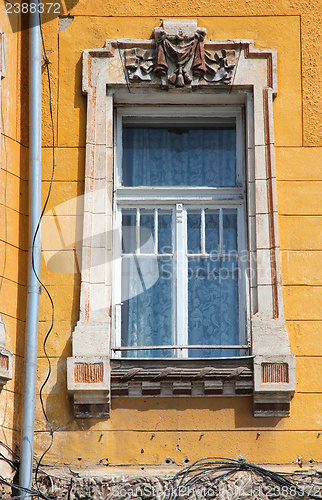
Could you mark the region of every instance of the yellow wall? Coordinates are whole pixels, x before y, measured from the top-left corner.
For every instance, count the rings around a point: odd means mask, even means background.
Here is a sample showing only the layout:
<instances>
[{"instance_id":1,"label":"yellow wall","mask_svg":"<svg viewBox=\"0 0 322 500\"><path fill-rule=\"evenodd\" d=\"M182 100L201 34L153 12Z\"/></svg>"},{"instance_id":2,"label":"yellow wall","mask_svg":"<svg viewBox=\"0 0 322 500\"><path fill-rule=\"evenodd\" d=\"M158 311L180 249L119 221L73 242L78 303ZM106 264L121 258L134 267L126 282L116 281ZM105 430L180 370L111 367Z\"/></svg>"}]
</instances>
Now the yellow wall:
<instances>
[{"instance_id":1,"label":"yellow wall","mask_svg":"<svg viewBox=\"0 0 322 500\"><path fill-rule=\"evenodd\" d=\"M4 66L5 76L2 80L1 107L0 182L0 310L6 330L6 347L14 353L14 370L13 379L6 384L0 394L0 440L13 447L19 439L19 435L21 415L21 404L25 322L27 265L28 231L28 155L27 151L28 141L28 106L26 99L27 59L20 56L25 49L26 32L20 32L20 19L17 15L12 26L7 16L3 2L0 7L0 29L5 33L4 40L5 62Z\"/></svg>"},{"instance_id":2,"label":"yellow wall","mask_svg":"<svg viewBox=\"0 0 322 500\"><path fill-rule=\"evenodd\" d=\"M197 18L199 26L208 29L207 39L253 39L257 48L273 48L277 50L278 64L278 94L274 102L274 111L279 222L285 312L292 353L297 356L296 380L297 388L291 406L291 418L253 418L251 398L138 399L117 399L112 401L111 419L74 419L72 406L66 391L66 358L71 355L71 335L78 318L80 283L80 275L52 273L43 262L42 277L55 302L55 325L47 343L54 372L45 388L47 412L55 430L54 445L46 458L47 462L71 462L77 465L107 458L112 464L160 464L167 455L181 465L185 456L192 460L207 456L218 455L232 458L241 453L248 461L287 463L296 461L299 455L305 460L322 461L322 446L318 431L322 429L322 345L320 341L322 291L321 240L322 229L321 206L322 115L318 112L322 102L322 67L318 59L322 49L322 7L317 4L312 8L307 0L281 0L273 5L267 0L232 1L224 0L201 0L197 3L189 0L139 2L135 0L119 2L102 0L81 0L70 12L74 19L66 31L60 31L57 17L43 24L45 40L50 61L55 125L56 169L53 190L48 209L82 193L84 188L86 99L81 92L81 56L84 49L103 47L106 38L150 38L154 28L164 18ZM6 272L3 284L10 292L0 290L8 336L8 347L21 354L25 300L24 251L26 247L24 219L26 204L26 172L22 166L24 136L20 132L20 96L18 91L13 109L7 118L8 151L7 184L12 190L8 204L9 222ZM43 81L43 185L45 198L51 174L51 131L48 107L48 86L44 72ZM51 311L48 299L44 293L41 297L38 390L46 375L46 362L42 348L42 342L49 326ZM35 451L39 456L49 442L45 423L37 399ZM19 54L13 54L11 79L20 80ZM21 385L14 381L8 384L0 397L15 388L19 394ZM19 50L18 36L12 36L12 52ZM17 196L19 187L23 194L18 205ZM11 85L6 83L9 89L3 93L4 104ZM76 4L66 0L64 5Z\"/></svg>"}]
</instances>

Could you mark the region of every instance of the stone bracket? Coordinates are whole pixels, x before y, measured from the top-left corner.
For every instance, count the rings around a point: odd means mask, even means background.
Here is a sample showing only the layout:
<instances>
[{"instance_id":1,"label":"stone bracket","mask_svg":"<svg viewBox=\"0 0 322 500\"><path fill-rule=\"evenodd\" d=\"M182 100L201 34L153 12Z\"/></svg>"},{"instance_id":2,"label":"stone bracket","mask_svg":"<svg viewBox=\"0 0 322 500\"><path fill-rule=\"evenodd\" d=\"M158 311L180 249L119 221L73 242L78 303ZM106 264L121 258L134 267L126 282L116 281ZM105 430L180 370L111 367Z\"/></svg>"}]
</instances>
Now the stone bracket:
<instances>
[{"instance_id":1,"label":"stone bracket","mask_svg":"<svg viewBox=\"0 0 322 500\"><path fill-rule=\"evenodd\" d=\"M4 347L6 338L5 326L0 313L0 392L7 381L12 379L13 375L13 353L9 350Z\"/></svg>"},{"instance_id":2,"label":"stone bracket","mask_svg":"<svg viewBox=\"0 0 322 500\"><path fill-rule=\"evenodd\" d=\"M290 412L290 405L291 397L295 390L295 356L290 354L288 355L259 355L254 357L254 416L267 416L282 417L289 416Z\"/></svg>"},{"instance_id":3,"label":"stone bracket","mask_svg":"<svg viewBox=\"0 0 322 500\"><path fill-rule=\"evenodd\" d=\"M110 380L110 375L109 358L104 356L96 357L75 356L67 359L67 388L69 393L73 395L75 417L83 418L88 417L108 417L110 412L110 392L109 388Z\"/></svg>"},{"instance_id":4,"label":"stone bracket","mask_svg":"<svg viewBox=\"0 0 322 500\"><path fill-rule=\"evenodd\" d=\"M67 359L67 386L69 394L73 396L75 417L81 418L96 417L109 417L110 409L110 322L107 320L103 321L79 321L76 326L72 336L72 352L73 356Z\"/></svg>"},{"instance_id":5,"label":"stone bracket","mask_svg":"<svg viewBox=\"0 0 322 500\"><path fill-rule=\"evenodd\" d=\"M9 350L5 348L2 346L0 346L0 391L9 379L10 380L11 380L13 376L13 353Z\"/></svg>"}]
</instances>

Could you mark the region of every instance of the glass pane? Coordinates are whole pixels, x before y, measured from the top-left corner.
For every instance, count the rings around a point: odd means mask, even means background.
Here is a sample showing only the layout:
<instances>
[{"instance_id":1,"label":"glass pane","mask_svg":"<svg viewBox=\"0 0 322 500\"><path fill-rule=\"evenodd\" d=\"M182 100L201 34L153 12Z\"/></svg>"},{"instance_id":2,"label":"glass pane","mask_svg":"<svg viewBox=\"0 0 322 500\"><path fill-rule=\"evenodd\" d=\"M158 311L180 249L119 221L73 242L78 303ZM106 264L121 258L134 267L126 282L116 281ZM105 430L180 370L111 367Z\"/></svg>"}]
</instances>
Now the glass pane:
<instances>
[{"instance_id":1,"label":"glass pane","mask_svg":"<svg viewBox=\"0 0 322 500\"><path fill-rule=\"evenodd\" d=\"M171 345L173 341L173 278L173 257L145 257L135 256L122 259L122 297L121 328L122 346L130 346ZM123 357L169 357L173 354L171 350L141 350L137 351L123 351Z\"/></svg>"},{"instance_id":2,"label":"glass pane","mask_svg":"<svg viewBox=\"0 0 322 500\"><path fill-rule=\"evenodd\" d=\"M237 252L237 209L223 209L223 249L224 253Z\"/></svg>"},{"instance_id":3,"label":"glass pane","mask_svg":"<svg viewBox=\"0 0 322 500\"><path fill-rule=\"evenodd\" d=\"M150 127L136 127L124 126L122 138L123 142L122 181L124 186L232 186L236 185L236 132L235 127L226 125L221 128L197 127L188 124L158 127L151 123Z\"/></svg>"},{"instance_id":4,"label":"glass pane","mask_svg":"<svg viewBox=\"0 0 322 500\"><path fill-rule=\"evenodd\" d=\"M122 249L123 253L135 253L137 247L136 240L136 210L122 210Z\"/></svg>"},{"instance_id":5,"label":"glass pane","mask_svg":"<svg viewBox=\"0 0 322 500\"><path fill-rule=\"evenodd\" d=\"M144 254L147 253L154 253L154 210L149 210L141 209L140 212L140 253Z\"/></svg>"},{"instance_id":6,"label":"glass pane","mask_svg":"<svg viewBox=\"0 0 322 500\"><path fill-rule=\"evenodd\" d=\"M218 252L219 242L219 210L205 210L205 245L206 253L210 253L214 254L214 253Z\"/></svg>"},{"instance_id":7,"label":"glass pane","mask_svg":"<svg viewBox=\"0 0 322 500\"><path fill-rule=\"evenodd\" d=\"M187 214L187 243L188 253L193 254L197 254L201 252L201 215L200 210L198 213L194 212L195 213L189 212Z\"/></svg>"},{"instance_id":8,"label":"glass pane","mask_svg":"<svg viewBox=\"0 0 322 500\"><path fill-rule=\"evenodd\" d=\"M238 276L236 259L228 259L224 262L220 258L204 257L188 258L188 338L189 344L202 345L212 344L219 345L239 345L238 322L239 315L238 306ZM189 349L189 357L205 357L234 356L238 355L238 350L230 349Z\"/></svg>"},{"instance_id":9,"label":"glass pane","mask_svg":"<svg viewBox=\"0 0 322 500\"><path fill-rule=\"evenodd\" d=\"M168 253L172 253L172 215L170 211L160 210L158 212L158 253L163 254Z\"/></svg>"}]
</instances>

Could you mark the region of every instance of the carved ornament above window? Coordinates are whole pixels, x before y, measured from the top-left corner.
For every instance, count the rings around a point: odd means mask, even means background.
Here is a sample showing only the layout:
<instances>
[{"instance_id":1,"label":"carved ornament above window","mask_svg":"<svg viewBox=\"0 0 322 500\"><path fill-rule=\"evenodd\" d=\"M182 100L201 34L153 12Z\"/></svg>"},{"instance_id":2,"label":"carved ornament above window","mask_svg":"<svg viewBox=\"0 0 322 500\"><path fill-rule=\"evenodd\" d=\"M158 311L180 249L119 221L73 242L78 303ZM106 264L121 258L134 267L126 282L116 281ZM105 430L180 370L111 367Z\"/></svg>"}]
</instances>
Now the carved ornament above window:
<instances>
[{"instance_id":1,"label":"carved ornament above window","mask_svg":"<svg viewBox=\"0 0 322 500\"><path fill-rule=\"evenodd\" d=\"M174 34L172 29L167 29L167 24L162 28L155 28L154 32L156 49L146 49L138 47L129 48L124 50L125 66L128 72L129 82L150 82L154 79L161 79L162 86L170 86L179 87L191 86L193 80L204 81L210 83L230 84L236 63L236 50L227 50L223 48L218 50L206 50L204 41L208 30L199 27L192 33L187 34L178 26Z\"/></svg>"}]
</instances>

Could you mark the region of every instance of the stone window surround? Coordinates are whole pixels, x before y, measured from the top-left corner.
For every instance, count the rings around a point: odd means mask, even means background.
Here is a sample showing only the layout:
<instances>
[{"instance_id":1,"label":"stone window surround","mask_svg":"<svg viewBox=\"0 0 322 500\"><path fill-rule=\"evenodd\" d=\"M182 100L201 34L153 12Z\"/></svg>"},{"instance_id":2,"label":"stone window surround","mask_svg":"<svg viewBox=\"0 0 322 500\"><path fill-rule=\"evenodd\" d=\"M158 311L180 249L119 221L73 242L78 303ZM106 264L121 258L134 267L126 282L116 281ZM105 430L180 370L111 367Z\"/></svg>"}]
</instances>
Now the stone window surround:
<instances>
[{"instance_id":1,"label":"stone window surround","mask_svg":"<svg viewBox=\"0 0 322 500\"><path fill-rule=\"evenodd\" d=\"M275 169L274 158L273 101L277 91L275 50L256 50L251 40L205 41L206 50L235 50L236 61L231 82L207 82L193 78L189 85L178 87L166 83L164 78L151 78L147 81L131 80L131 73L126 65L126 49L154 50L157 46L153 40L107 40L104 49L85 50L83 54L83 91L87 96L87 117L85 195L83 234L80 318L73 334L72 357L68 359L68 389L74 399L75 415L81 417L109 416L111 396L135 396L162 395L167 396L190 395L203 396L254 393L254 416L289 416L291 394L295 391L295 358L291 353L284 319L280 271ZM153 373L148 363L137 364L134 360L111 360L111 265L95 266L93 262L111 260L111 242L107 235L113 228L113 192L114 148L113 125L115 107L119 105L231 105L244 106L246 122L246 158L248 213L248 238L250 261L250 328L252 356L247 359L237 358L226 362L222 359L199 361L196 367L188 360L153 361L153 367L160 371ZM96 373L92 365L103 365L102 377L98 380L88 377L79 381L75 376L76 368L81 362L89 368L83 373ZM176 22L185 30L197 22L180 20ZM163 28L169 28L169 22L163 21ZM98 226L102 238L96 238Z\"/></svg>"}]
</instances>

